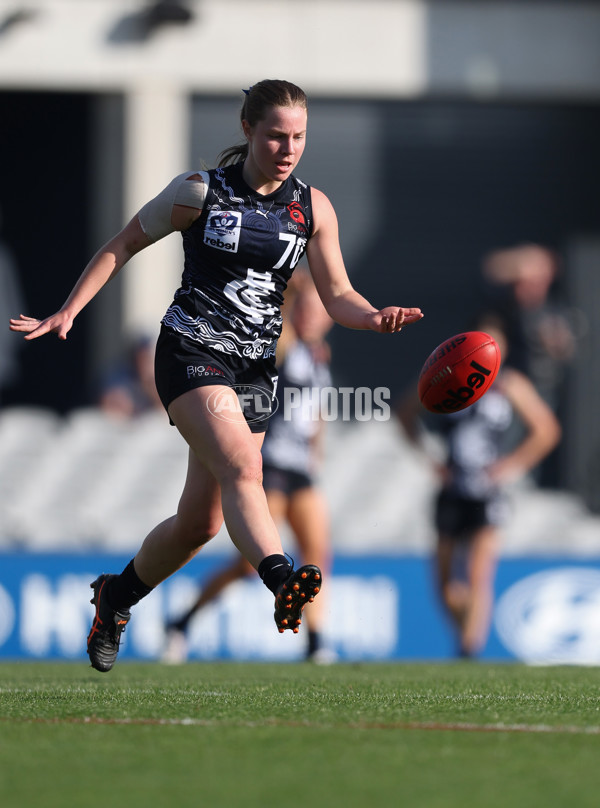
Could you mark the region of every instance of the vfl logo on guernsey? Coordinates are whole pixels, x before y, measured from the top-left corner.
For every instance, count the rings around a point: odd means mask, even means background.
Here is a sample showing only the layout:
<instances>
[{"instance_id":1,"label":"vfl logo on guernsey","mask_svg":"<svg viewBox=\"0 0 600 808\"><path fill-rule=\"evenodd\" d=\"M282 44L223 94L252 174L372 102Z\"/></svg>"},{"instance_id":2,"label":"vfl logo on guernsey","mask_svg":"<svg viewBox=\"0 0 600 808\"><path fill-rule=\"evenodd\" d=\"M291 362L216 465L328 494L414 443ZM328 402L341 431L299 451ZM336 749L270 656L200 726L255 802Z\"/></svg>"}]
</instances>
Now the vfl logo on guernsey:
<instances>
[{"instance_id":1,"label":"vfl logo on guernsey","mask_svg":"<svg viewBox=\"0 0 600 808\"><path fill-rule=\"evenodd\" d=\"M240 227L242 215L241 212L221 211L212 211L208 216L204 232L204 244L210 247L230 252L237 253L240 235Z\"/></svg>"}]
</instances>

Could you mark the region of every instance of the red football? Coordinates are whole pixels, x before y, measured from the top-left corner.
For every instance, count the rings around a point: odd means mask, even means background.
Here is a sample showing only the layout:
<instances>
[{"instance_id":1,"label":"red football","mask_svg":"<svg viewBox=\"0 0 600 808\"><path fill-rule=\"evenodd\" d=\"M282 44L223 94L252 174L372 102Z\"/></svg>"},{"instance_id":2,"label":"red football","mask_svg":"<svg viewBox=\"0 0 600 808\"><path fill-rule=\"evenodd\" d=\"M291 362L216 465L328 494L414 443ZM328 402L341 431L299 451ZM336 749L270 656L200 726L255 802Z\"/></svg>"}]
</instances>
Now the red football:
<instances>
[{"instance_id":1,"label":"red football","mask_svg":"<svg viewBox=\"0 0 600 808\"><path fill-rule=\"evenodd\" d=\"M449 413L464 409L479 400L494 382L500 366L501 358L499 346L489 334L479 331L469 331L452 337L443 342L429 355L419 375L418 392L421 403L428 410L434 413Z\"/></svg>"}]
</instances>

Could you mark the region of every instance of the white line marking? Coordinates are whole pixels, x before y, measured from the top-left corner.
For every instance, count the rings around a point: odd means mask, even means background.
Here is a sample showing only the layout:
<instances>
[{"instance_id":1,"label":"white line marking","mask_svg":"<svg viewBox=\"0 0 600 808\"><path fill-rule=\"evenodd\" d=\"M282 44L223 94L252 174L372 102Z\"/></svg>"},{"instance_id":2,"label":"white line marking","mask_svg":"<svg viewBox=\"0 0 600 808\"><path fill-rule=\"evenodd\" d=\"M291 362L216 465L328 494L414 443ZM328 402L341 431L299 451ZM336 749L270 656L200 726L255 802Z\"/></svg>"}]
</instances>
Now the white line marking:
<instances>
[{"instance_id":1,"label":"white line marking","mask_svg":"<svg viewBox=\"0 0 600 808\"><path fill-rule=\"evenodd\" d=\"M388 723L376 722L364 722L348 724L320 723L307 721L297 722L273 719L253 722L249 721L243 722L212 719L182 718L106 718L95 716L88 716L79 718L46 718L0 717L0 723L80 724L85 725L124 725L141 726L146 725L169 726L216 727L257 727L261 726L286 727L300 727L314 729L351 729L364 731L375 730L409 730L465 732L543 734L600 735L600 726L553 725L539 724L506 724L502 723L484 724L461 722L392 722Z\"/></svg>"}]
</instances>

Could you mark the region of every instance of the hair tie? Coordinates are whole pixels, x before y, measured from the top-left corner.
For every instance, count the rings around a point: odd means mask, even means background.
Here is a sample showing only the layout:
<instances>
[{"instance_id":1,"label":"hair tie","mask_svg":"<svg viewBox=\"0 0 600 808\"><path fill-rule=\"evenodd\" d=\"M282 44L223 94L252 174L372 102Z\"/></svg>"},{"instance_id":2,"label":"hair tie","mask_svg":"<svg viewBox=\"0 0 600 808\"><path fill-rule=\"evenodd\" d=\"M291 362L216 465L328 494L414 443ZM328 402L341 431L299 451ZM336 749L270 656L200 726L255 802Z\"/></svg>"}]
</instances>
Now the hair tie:
<instances>
[{"instance_id":1,"label":"hair tie","mask_svg":"<svg viewBox=\"0 0 600 808\"><path fill-rule=\"evenodd\" d=\"M251 85L248 89L244 89L242 90L245 95L247 96L249 95L251 90L252 90L252 86Z\"/></svg>"}]
</instances>

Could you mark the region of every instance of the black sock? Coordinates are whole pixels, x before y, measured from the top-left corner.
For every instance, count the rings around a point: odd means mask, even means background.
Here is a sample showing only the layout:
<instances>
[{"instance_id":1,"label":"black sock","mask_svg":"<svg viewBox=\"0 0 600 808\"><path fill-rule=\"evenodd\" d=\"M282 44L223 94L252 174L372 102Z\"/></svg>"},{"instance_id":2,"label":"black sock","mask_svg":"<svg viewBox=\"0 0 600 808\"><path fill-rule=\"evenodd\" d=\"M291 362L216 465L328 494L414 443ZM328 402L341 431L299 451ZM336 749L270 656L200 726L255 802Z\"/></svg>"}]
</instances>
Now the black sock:
<instances>
[{"instance_id":1,"label":"black sock","mask_svg":"<svg viewBox=\"0 0 600 808\"><path fill-rule=\"evenodd\" d=\"M107 597L109 603L113 609L119 611L130 608L151 592L153 588L143 583L136 573L132 559L119 576L110 580L108 584Z\"/></svg>"},{"instance_id":2,"label":"black sock","mask_svg":"<svg viewBox=\"0 0 600 808\"><path fill-rule=\"evenodd\" d=\"M179 618L170 622L167 627L184 633L188 630L187 629L191 618L196 612L196 608L194 607Z\"/></svg>"},{"instance_id":3,"label":"black sock","mask_svg":"<svg viewBox=\"0 0 600 808\"><path fill-rule=\"evenodd\" d=\"M307 653L309 656L315 653L320 649L321 645L321 636L319 632L313 630L309 630L308 635L308 646Z\"/></svg>"},{"instance_id":4,"label":"black sock","mask_svg":"<svg viewBox=\"0 0 600 808\"><path fill-rule=\"evenodd\" d=\"M292 566L284 555L274 554L264 558L260 563L258 567L258 573L260 577L273 594L275 594L280 585L287 579L293 568Z\"/></svg>"}]
</instances>

